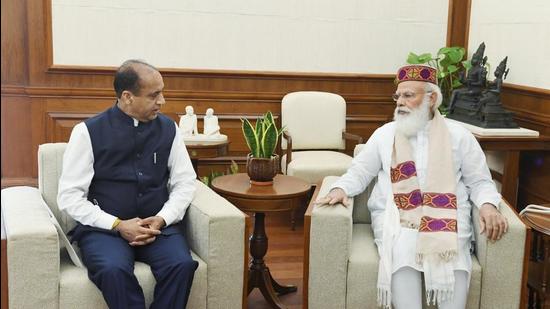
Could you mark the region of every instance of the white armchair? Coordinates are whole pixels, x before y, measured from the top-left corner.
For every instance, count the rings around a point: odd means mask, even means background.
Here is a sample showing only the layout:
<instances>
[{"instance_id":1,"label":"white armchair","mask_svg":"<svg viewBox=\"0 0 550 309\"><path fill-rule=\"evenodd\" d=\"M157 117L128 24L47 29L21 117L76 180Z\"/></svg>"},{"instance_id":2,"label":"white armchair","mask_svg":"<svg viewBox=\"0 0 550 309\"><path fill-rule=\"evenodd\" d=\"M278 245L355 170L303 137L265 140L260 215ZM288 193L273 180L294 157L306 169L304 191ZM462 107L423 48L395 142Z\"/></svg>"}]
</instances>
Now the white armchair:
<instances>
[{"instance_id":1,"label":"white armchair","mask_svg":"<svg viewBox=\"0 0 550 309\"><path fill-rule=\"evenodd\" d=\"M376 287L379 258L373 235L367 201L375 180L364 192L353 198L350 206L337 205L333 207L316 207L311 203L306 212L304 223L305 250L304 281L304 308L378 308L376 303L377 291ZM509 222L509 231L502 239L494 243L487 242L485 235L480 235L479 214L477 207L472 207L475 239L475 250L473 258L473 265L467 305L468 309L519 308L521 298L523 267L527 234L527 228L509 204L503 200L499 208ZM338 177L326 177L315 192L312 201L318 196L325 196Z\"/></svg>"},{"instance_id":2,"label":"white armchair","mask_svg":"<svg viewBox=\"0 0 550 309\"><path fill-rule=\"evenodd\" d=\"M61 172L62 160L66 143L40 145L38 154L39 176L39 189L28 187L13 187L2 190L2 209L7 239L8 282L9 308L107 308L101 293L88 278L86 269L75 266L62 246L55 228L44 205L49 207L62 227L66 232L74 223L67 215L59 211L56 200L58 181ZM195 274L187 308L242 308L245 252L245 215L226 200L198 181L195 197L188 209L184 219L187 239L194 259L200 263ZM148 265L136 261L135 273L143 288L147 305L152 302L155 280Z\"/></svg>"},{"instance_id":3,"label":"white armchair","mask_svg":"<svg viewBox=\"0 0 550 309\"><path fill-rule=\"evenodd\" d=\"M299 177L313 185L317 184L326 176L332 175L337 176L344 174L351 164L352 157L339 151L345 150L346 146L345 139L355 140L358 144L362 142L362 138L346 132L346 103L343 97L334 93L311 91L301 91L287 94L282 98L281 113L281 122L285 130L281 145L286 154L281 158L282 172L288 175Z\"/></svg>"}]
</instances>

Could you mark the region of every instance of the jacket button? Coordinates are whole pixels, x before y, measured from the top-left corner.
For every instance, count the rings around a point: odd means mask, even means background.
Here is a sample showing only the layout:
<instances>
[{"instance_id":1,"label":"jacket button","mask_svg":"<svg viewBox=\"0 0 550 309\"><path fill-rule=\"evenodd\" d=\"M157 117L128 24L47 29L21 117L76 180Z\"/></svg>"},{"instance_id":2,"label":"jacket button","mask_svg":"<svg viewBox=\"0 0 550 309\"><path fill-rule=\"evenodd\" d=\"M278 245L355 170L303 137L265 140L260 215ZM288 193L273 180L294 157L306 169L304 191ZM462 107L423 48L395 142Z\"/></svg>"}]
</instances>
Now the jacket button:
<instances>
[{"instance_id":1,"label":"jacket button","mask_svg":"<svg viewBox=\"0 0 550 309\"><path fill-rule=\"evenodd\" d=\"M137 153L136 156L139 160L141 157L141 153Z\"/></svg>"},{"instance_id":2,"label":"jacket button","mask_svg":"<svg viewBox=\"0 0 550 309\"><path fill-rule=\"evenodd\" d=\"M143 195L143 193L138 193L138 197L142 197Z\"/></svg>"}]
</instances>

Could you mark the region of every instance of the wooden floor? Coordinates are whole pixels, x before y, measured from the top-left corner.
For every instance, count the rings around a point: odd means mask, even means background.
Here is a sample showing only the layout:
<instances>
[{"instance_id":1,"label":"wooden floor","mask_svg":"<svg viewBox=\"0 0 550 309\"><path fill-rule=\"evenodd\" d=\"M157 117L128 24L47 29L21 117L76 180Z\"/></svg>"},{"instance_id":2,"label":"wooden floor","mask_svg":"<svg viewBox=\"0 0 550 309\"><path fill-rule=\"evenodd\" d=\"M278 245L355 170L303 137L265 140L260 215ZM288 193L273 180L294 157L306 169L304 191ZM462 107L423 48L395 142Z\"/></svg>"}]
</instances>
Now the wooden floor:
<instances>
[{"instance_id":1,"label":"wooden floor","mask_svg":"<svg viewBox=\"0 0 550 309\"><path fill-rule=\"evenodd\" d=\"M280 214L266 214L266 231L268 239L268 250L265 261L273 276L279 283L296 285L299 288L297 292L284 295L280 297L282 303L290 309L295 309L302 308L302 303L303 249L303 218L297 218L296 225L296 230L292 231L290 227L290 217L288 213L282 213ZM264 299L260 292L256 287L250 294L248 300L248 308L258 309L271 308L269 304Z\"/></svg>"}]
</instances>

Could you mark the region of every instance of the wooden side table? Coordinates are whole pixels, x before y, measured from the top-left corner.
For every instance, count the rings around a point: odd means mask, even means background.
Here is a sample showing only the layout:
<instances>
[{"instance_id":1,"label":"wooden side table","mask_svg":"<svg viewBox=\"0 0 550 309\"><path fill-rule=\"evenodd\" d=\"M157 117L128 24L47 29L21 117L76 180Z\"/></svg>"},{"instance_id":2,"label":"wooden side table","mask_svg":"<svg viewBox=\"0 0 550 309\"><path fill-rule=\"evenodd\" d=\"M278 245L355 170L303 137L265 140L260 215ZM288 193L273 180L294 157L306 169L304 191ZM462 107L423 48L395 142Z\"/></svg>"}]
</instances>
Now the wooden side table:
<instances>
[{"instance_id":1,"label":"wooden side table","mask_svg":"<svg viewBox=\"0 0 550 309\"><path fill-rule=\"evenodd\" d=\"M241 210L255 213L254 231L250 239L250 252L252 256L248 276L248 295L257 286L266 300L274 308L285 308L277 296L297 291L296 286L290 286L281 285L275 281L264 261L268 246L268 240L265 230L265 213L272 212L287 211L295 209L303 198L309 193L310 184L296 177L284 175L276 175L272 186L259 186L251 185L247 174L241 173L232 175L221 176L214 179L211 185L214 191L223 196Z\"/></svg>"},{"instance_id":2,"label":"wooden side table","mask_svg":"<svg viewBox=\"0 0 550 309\"><path fill-rule=\"evenodd\" d=\"M525 223L531 227L533 231L533 235L528 270L528 278L527 282L529 290L529 309L550 308L550 219L547 215L535 213L525 212L522 216ZM550 203L543 206L550 207Z\"/></svg>"},{"instance_id":3,"label":"wooden side table","mask_svg":"<svg viewBox=\"0 0 550 309\"><path fill-rule=\"evenodd\" d=\"M204 158L212 158L216 157L225 156L228 150L229 140L219 142L203 142L185 141L184 143L186 147L190 157L194 169L198 178L198 165L199 159Z\"/></svg>"},{"instance_id":4,"label":"wooden side table","mask_svg":"<svg viewBox=\"0 0 550 309\"><path fill-rule=\"evenodd\" d=\"M518 204L519 169L520 153L526 151L535 151L542 150L546 151L550 150L550 137L546 136L532 137L495 137L481 136L474 134L481 146L483 150L498 151L504 152L504 163L502 175L492 171L493 177L502 183L501 195L518 211Z\"/></svg>"}]
</instances>

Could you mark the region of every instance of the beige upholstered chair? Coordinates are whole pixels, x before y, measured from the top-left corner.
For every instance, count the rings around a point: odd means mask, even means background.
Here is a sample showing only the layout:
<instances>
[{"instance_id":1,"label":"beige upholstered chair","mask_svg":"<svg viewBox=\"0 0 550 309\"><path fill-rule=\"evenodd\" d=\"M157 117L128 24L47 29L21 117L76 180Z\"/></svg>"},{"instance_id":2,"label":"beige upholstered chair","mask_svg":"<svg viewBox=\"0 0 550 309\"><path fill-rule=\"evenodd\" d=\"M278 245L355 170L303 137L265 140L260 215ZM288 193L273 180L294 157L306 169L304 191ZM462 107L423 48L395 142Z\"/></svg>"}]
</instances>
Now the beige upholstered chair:
<instances>
[{"instance_id":1,"label":"beige upholstered chair","mask_svg":"<svg viewBox=\"0 0 550 309\"><path fill-rule=\"evenodd\" d=\"M376 308L376 287L379 257L374 241L374 236L370 224L370 216L367 206L367 200L373 186L374 180L367 190L354 198L351 206L338 205L334 207L316 207L311 203L306 213L304 226L306 242L305 248L304 283L304 308L322 309L327 308ZM500 240L495 243L488 242L484 235L480 235L479 216L477 208L473 206L473 217L475 237L475 252L467 309L480 308L488 309L497 308L519 308L522 286L522 277L527 231L525 226L507 202L503 201L500 206L510 225L508 233ZM318 196L327 195L330 185L339 177L326 177L316 191L312 201Z\"/></svg>"},{"instance_id":2,"label":"beige upholstered chair","mask_svg":"<svg viewBox=\"0 0 550 309\"><path fill-rule=\"evenodd\" d=\"M13 187L2 190L2 210L6 229L9 293L9 308L103 308L107 307L99 290L88 278L86 269L75 266L61 245L60 239L45 207L49 207L62 227L66 230L74 224L68 216L58 210L56 199L63 155L66 143L40 145L38 154L39 176L39 189L28 187ZM187 211L184 219L188 240L194 259L200 263L195 275L187 308L242 308L245 248L245 215L231 204L197 180L197 189L195 197ZM147 304L151 304L155 280L149 267L145 264L136 261L135 273L143 288Z\"/></svg>"},{"instance_id":3,"label":"beige upholstered chair","mask_svg":"<svg viewBox=\"0 0 550 309\"><path fill-rule=\"evenodd\" d=\"M283 173L303 179L314 185L321 181L326 176L332 175L341 176L351 164L352 157L339 151L345 150L345 139L352 139L359 143L363 142L361 137L346 132L346 101L340 96L333 93L310 91L288 93L282 100L281 111L281 123L285 130L281 145L286 154L281 159Z\"/></svg>"}]
</instances>

